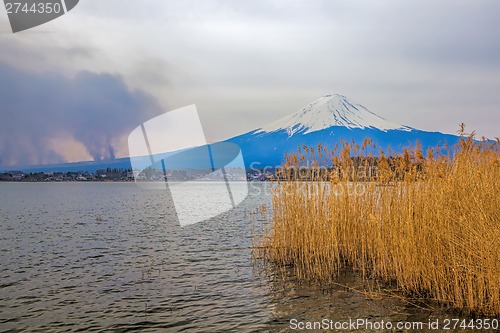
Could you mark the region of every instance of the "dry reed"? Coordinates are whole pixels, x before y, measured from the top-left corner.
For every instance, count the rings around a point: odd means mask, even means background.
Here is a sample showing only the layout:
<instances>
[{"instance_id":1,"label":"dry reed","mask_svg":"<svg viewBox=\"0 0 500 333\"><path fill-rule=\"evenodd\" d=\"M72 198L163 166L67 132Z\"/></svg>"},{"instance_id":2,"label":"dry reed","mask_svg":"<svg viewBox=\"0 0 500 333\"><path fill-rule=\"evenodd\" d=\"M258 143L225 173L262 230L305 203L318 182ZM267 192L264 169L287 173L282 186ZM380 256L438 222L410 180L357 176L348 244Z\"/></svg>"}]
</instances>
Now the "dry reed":
<instances>
[{"instance_id":1,"label":"dry reed","mask_svg":"<svg viewBox=\"0 0 500 333\"><path fill-rule=\"evenodd\" d=\"M281 267L292 267L295 277L327 285L335 283L335 279L342 268L350 267L366 276L396 283L399 289L409 295L435 300L468 313L495 316L500 315L500 141L475 141L472 135L464 136L456 146L446 149L428 150L424 156L419 144L401 154L380 151L375 155L377 147L368 139L360 146L344 143L330 151L320 145L314 148L304 147L288 157L281 171L279 185L273 195L274 226L261 238L265 258Z\"/></svg>"}]
</instances>

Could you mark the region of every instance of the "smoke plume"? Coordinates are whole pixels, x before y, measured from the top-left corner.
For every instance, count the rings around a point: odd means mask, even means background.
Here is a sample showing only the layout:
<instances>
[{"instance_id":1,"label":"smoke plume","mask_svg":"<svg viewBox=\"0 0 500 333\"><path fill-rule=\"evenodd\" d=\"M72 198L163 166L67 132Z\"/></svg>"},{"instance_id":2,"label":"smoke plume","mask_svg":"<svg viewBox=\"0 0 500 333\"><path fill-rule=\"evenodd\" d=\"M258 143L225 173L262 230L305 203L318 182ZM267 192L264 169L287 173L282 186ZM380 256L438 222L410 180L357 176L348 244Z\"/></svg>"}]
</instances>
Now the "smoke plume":
<instances>
[{"instance_id":1,"label":"smoke plume","mask_svg":"<svg viewBox=\"0 0 500 333\"><path fill-rule=\"evenodd\" d=\"M0 166L57 163L65 161L65 156L53 148L50 142L58 138L70 137L84 145L91 156L96 160L115 159L115 143L144 121L161 113L161 109L154 98L142 91L129 89L119 76L85 71L79 73L71 79L55 73L35 73L21 71L0 62Z\"/></svg>"}]
</instances>

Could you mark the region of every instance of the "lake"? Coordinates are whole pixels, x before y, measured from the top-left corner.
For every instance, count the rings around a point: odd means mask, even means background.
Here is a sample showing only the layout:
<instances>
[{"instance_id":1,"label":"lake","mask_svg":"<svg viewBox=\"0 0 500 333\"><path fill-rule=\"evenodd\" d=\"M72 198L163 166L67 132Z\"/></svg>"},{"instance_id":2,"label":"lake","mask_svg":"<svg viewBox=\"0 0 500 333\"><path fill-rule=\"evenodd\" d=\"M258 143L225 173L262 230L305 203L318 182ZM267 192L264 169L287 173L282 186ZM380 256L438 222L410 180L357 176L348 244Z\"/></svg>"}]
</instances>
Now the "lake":
<instances>
[{"instance_id":1,"label":"lake","mask_svg":"<svg viewBox=\"0 0 500 333\"><path fill-rule=\"evenodd\" d=\"M339 277L338 286L327 293L313 285L301 285L292 279L284 281L252 257L252 238L271 217L270 183L250 183L250 195L236 208L207 221L183 227L177 224L173 203L164 191L138 187L133 183L68 183L0 183L0 332L55 332L96 331L119 332L139 331L152 332L285 332L290 330L290 320L319 321L325 318L341 321L362 318L373 321L421 321L426 323L432 318L456 317L440 310L415 306L399 297L381 297L360 291L368 290L368 283L352 272ZM193 189L193 195L203 193L209 184L199 183ZM261 205L267 206L267 214L261 213Z\"/></svg>"}]
</instances>

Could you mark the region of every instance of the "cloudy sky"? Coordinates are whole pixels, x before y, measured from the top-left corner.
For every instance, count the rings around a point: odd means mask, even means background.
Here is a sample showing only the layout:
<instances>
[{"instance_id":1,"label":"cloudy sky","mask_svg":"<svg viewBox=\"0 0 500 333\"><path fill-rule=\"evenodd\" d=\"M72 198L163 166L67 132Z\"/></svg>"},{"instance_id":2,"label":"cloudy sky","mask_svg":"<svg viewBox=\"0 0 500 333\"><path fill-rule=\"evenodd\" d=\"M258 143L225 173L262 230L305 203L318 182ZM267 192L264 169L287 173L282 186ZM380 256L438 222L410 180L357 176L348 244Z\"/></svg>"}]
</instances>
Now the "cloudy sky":
<instances>
[{"instance_id":1,"label":"cloudy sky","mask_svg":"<svg viewBox=\"0 0 500 333\"><path fill-rule=\"evenodd\" d=\"M209 142L224 139L256 128L297 110L325 94L340 93L391 121L422 129L454 133L462 121L481 135L491 137L500 136L500 1L469 0L415 1L314 1L152 0L81 0L79 5L66 15L39 27L15 34L11 32L5 8L0 9L0 165L33 164L118 157L127 155L126 137L132 129L154 116L190 104L196 104Z\"/></svg>"}]
</instances>

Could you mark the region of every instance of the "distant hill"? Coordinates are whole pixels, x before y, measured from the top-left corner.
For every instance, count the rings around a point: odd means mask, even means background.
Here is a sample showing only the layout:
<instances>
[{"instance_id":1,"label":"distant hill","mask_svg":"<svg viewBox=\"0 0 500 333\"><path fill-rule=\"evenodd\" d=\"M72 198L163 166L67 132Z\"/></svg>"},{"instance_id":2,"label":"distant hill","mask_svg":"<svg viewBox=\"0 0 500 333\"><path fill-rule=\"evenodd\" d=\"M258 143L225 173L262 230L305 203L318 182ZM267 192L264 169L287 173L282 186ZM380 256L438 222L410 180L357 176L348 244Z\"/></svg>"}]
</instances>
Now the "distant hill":
<instances>
[{"instance_id":1,"label":"distant hill","mask_svg":"<svg viewBox=\"0 0 500 333\"><path fill-rule=\"evenodd\" d=\"M70 163L52 164L48 165L28 166L0 167L0 172L4 172L12 170L18 170L26 172L30 172L34 173L39 172L76 172L81 171L94 172L101 169L105 169L109 168L116 169L131 169L130 159L128 158L120 158L112 160L92 161L86 161Z\"/></svg>"}]
</instances>

